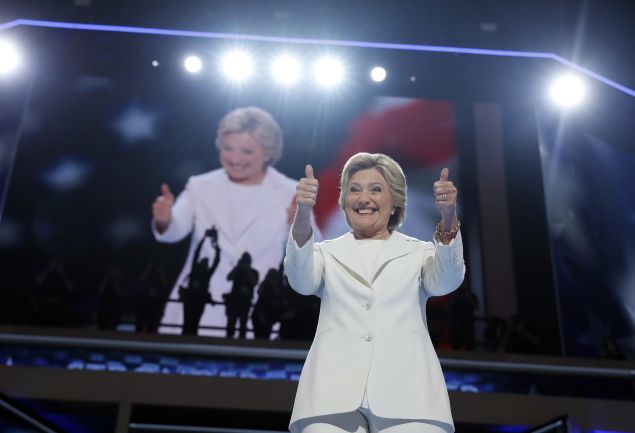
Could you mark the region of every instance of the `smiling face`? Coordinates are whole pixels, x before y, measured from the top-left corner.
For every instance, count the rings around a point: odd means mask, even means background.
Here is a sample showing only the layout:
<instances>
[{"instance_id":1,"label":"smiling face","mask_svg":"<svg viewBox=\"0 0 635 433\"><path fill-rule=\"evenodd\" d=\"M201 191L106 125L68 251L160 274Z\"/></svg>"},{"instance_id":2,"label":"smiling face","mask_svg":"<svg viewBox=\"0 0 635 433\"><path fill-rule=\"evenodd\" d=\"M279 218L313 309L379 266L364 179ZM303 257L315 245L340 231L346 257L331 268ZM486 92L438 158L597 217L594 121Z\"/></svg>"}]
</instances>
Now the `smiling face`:
<instances>
[{"instance_id":1,"label":"smiling face","mask_svg":"<svg viewBox=\"0 0 635 433\"><path fill-rule=\"evenodd\" d=\"M219 160L231 180L238 183L247 185L252 184L259 184L264 177L266 168L265 163L266 158L263 147L247 132L225 134L220 140L219 147Z\"/></svg>"},{"instance_id":2,"label":"smiling face","mask_svg":"<svg viewBox=\"0 0 635 433\"><path fill-rule=\"evenodd\" d=\"M394 207L393 200L387 183L383 175L377 169L363 169L352 175L348 183L345 197L344 210L348 224L352 229L356 239L384 239L389 237L388 223Z\"/></svg>"}]
</instances>

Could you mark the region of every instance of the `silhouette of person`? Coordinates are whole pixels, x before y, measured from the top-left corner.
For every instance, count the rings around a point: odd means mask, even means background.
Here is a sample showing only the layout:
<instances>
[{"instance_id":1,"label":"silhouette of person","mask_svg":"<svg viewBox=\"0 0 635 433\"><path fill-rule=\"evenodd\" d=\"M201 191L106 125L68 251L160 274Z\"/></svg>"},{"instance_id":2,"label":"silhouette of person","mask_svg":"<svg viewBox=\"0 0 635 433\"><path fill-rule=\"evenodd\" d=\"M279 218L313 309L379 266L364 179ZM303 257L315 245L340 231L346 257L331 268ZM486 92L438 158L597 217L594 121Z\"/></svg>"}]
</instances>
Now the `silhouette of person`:
<instances>
[{"instance_id":1,"label":"silhouette of person","mask_svg":"<svg viewBox=\"0 0 635 433\"><path fill-rule=\"evenodd\" d=\"M237 264L227 276L227 280L233 281L232 287L230 292L224 295L227 320L226 335L229 339L234 337L236 321L240 321L239 338L246 338L246 329L249 312L254 293L254 288L258 282L259 276L258 271L251 267L251 255L246 251L241 257Z\"/></svg>"},{"instance_id":2,"label":"silhouette of person","mask_svg":"<svg viewBox=\"0 0 635 433\"><path fill-rule=\"evenodd\" d=\"M475 294L470 290L469 285L464 283L455 293L451 303L451 313L452 317L451 324L452 332L451 334L452 348L462 350L474 350L475 346L475 312L478 307L478 300Z\"/></svg>"},{"instance_id":3,"label":"silhouette of person","mask_svg":"<svg viewBox=\"0 0 635 433\"><path fill-rule=\"evenodd\" d=\"M121 318L121 303L120 296L123 292L122 279L123 272L121 268L117 267L112 267L102 282L99 293L100 293L97 315L97 329L115 330L120 322Z\"/></svg>"},{"instance_id":4,"label":"silhouette of person","mask_svg":"<svg viewBox=\"0 0 635 433\"><path fill-rule=\"evenodd\" d=\"M500 350L503 339L507 332L508 325L505 319L495 316L489 316L486 321L486 325L484 331L484 339L483 343L486 350L494 352Z\"/></svg>"},{"instance_id":5,"label":"silhouette of person","mask_svg":"<svg viewBox=\"0 0 635 433\"><path fill-rule=\"evenodd\" d=\"M215 304L212 299L208 289L210 280L220 261L220 248L218 242L218 233L214 225L205 234L198 244L192 260L191 271L187 278L187 286L181 286L179 291L180 299L183 303L184 321L182 331L182 335L197 335L200 320L207 303ZM215 251L215 256L212 264L210 267L208 258L203 258L199 260L202 247L204 242L208 237Z\"/></svg>"},{"instance_id":6,"label":"silhouette of person","mask_svg":"<svg viewBox=\"0 0 635 433\"><path fill-rule=\"evenodd\" d=\"M435 298L426 303L426 316L429 334L434 348L437 349L441 348L447 342L445 333L447 320L447 315Z\"/></svg>"},{"instance_id":7,"label":"silhouette of person","mask_svg":"<svg viewBox=\"0 0 635 433\"><path fill-rule=\"evenodd\" d=\"M270 337L273 325L280 320L282 305L282 275L280 270L271 268L267 273L264 279L258 289L258 299L254 307L251 317L255 338L269 339Z\"/></svg>"},{"instance_id":8,"label":"silhouette of person","mask_svg":"<svg viewBox=\"0 0 635 433\"><path fill-rule=\"evenodd\" d=\"M31 309L29 323L37 325L43 325L62 326L69 325L69 307L75 299L75 286L69 277L64 263L64 259L60 257L53 258L46 270L37 276L36 281L36 292L34 297L31 301Z\"/></svg>"},{"instance_id":9,"label":"silhouette of person","mask_svg":"<svg viewBox=\"0 0 635 433\"><path fill-rule=\"evenodd\" d=\"M526 328L524 320L518 315L516 314L511 317L509 326L501 344L506 353L514 353L527 354L538 353L539 351L541 341L539 337Z\"/></svg>"},{"instance_id":10,"label":"silhouette of person","mask_svg":"<svg viewBox=\"0 0 635 433\"><path fill-rule=\"evenodd\" d=\"M601 354L600 352L600 357L604 359L617 360L622 360L626 359L624 352L615 338L611 336L606 336L603 340L603 344Z\"/></svg>"},{"instance_id":11,"label":"silhouette of person","mask_svg":"<svg viewBox=\"0 0 635 433\"><path fill-rule=\"evenodd\" d=\"M148 261L144 270L139 277L140 286L136 301L136 332L157 332L161 318L163 306L163 298L169 282L165 274L165 260L152 261Z\"/></svg>"},{"instance_id":12,"label":"silhouette of person","mask_svg":"<svg viewBox=\"0 0 635 433\"><path fill-rule=\"evenodd\" d=\"M280 317L279 339L284 340L310 340L314 337L319 317L320 299L316 296L303 296L294 291L289 284L287 277L283 273L282 284L282 311Z\"/></svg>"}]
</instances>

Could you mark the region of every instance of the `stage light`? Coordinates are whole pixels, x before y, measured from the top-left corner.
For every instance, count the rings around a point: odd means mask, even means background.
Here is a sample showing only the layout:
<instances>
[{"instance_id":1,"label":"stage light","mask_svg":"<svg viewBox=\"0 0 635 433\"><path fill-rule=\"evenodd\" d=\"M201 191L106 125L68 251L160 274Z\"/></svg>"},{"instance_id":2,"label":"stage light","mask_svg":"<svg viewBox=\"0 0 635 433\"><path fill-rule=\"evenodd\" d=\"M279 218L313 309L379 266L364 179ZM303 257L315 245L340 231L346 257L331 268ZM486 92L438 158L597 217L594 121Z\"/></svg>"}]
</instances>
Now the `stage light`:
<instances>
[{"instance_id":1,"label":"stage light","mask_svg":"<svg viewBox=\"0 0 635 433\"><path fill-rule=\"evenodd\" d=\"M11 43L7 41L0 41L0 75L8 75L16 71L20 68L21 62L20 56L17 47Z\"/></svg>"},{"instance_id":2,"label":"stage light","mask_svg":"<svg viewBox=\"0 0 635 433\"><path fill-rule=\"evenodd\" d=\"M191 73L197 73L201 71L203 66L202 62L200 58L196 56L188 56L184 61L184 66L187 71Z\"/></svg>"},{"instance_id":3,"label":"stage light","mask_svg":"<svg viewBox=\"0 0 635 433\"><path fill-rule=\"evenodd\" d=\"M246 52L240 51L233 51L224 56L222 60L221 67L223 74L229 79L236 82L244 81L251 77L253 70L253 62L250 56Z\"/></svg>"},{"instance_id":4,"label":"stage light","mask_svg":"<svg viewBox=\"0 0 635 433\"><path fill-rule=\"evenodd\" d=\"M384 81L387 75L386 71L383 67L377 66L372 69L370 74L371 78L374 82L380 82Z\"/></svg>"},{"instance_id":5,"label":"stage light","mask_svg":"<svg viewBox=\"0 0 635 433\"><path fill-rule=\"evenodd\" d=\"M315 78L320 85L326 87L333 87L341 83L344 78L344 68L342 64L338 59L331 57L325 57L318 60L315 65L314 74Z\"/></svg>"},{"instance_id":6,"label":"stage light","mask_svg":"<svg viewBox=\"0 0 635 433\"><path fill-rule=\"evenodd\" d=\"M552 83L549 90L549 94L553 102L562 107L566 108L575 106L582 102L586 94L585 86L582 80L574 75L562 75Z\"/></svg>"},{"instance_id":7,"label":"stage light","mask_svg":"<svg viewBox=\"0 0 635 433\"><path fill-rule=\"evenodd\" d=\"M288 55L284 55L274 59L271 65L271 72L275 80L280 84L287 86L297 83L300 77L301 70L299 62L294 58Z\"/></svg>"}]
</instances>

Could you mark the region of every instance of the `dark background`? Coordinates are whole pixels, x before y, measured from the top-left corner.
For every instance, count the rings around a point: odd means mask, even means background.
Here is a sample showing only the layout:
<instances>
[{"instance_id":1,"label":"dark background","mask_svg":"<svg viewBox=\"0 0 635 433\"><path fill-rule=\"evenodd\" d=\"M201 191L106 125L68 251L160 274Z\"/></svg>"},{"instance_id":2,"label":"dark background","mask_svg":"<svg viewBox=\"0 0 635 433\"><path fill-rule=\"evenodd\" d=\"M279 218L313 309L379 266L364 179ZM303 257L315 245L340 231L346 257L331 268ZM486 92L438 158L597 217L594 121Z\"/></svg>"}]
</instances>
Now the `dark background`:
<instances>
[{"instance_id":1,"label":"dark background","mask_svg":"<svg viewBox=\"0 0 635 433\"><path fill-rule=\"evenodd\" d=\"M632 19L634 15L632 2L565 1L501 2L303 2L144 1L122 2L86 1L4 2L0 15L3 21L25 18L279 36L372 41L547 52L554 53L632 88L635 87ZM582 298L576 288L588 280L568 262L562 263L548 228L548 208L560 199L544 189L542 163L537 144L541 140L557 149L562 139L575 144L590 136L599 137L622 164L616 170L632 173L629 160L619 155L632 155L632 98L596 82L591 83L594 100L572 120L541 108L542 140L537 126L536 109L545 75L560 68L552 61L526 59L490 58L462 55L344 49L352 65L379 60L390 65L394 80L379 90L364 82L340 99L329 102L334 110L341 103L363 105L363 100L376 93L413 97L448 99L458 102L493 101L501 103L511 231L519 311L536 329L545 343L542 352L596 356L601 335L581 344L578 337L584 333L587 312L599 303L590 302L583 308L566 310L579 312L567 318L555 314ZM13 33L39 51L35 64L40 66L37 83L73 77L79 72L86 74L107 69L145 99L144 88L155 79L167 82L172 74L181 74L174 59L188 49L203 49L208 41L183 38L137 36L22 28ZM593 188L578 186L591 209L606 208L608 214L623 216L609 221L596 217L588 218L580 233L595 234L595 227L615 227L627 234L632 232L632 201L622 197L618 207L612 202L597 203L592 199L609 187L621 192L621 185L631 182L629 176ZM616 236L609 245L604 237L592 239L601 246L599 254L611 263L620 263L611 273L628 277L629 262L621 259L632 240L627 236ZM601 317L625 317L603 328L603 335L615 335L628 341L633 327L618 300L602 306ZM320 122L314 123L315 143L328 142L321 134L343 118L338 115L328 118L329 108L320 107ZM563 276L576 276L566 298L555 288L563 285ZM578 264L597 277L606 269L595 262ZM18 120L21 104L15 104L7 111L7 123ZM65 104L65 86L59 85L57 101L47 109L54 114L56 104ZM469 138L470 116L468 107L459 118ZM241 94L223 94L228 107L240 101ZM192 120L202 122L212 113L195 109ZM163 65L159 73L148 66L149 60L159 57ZM29 87L25 82L22 93L14 88L16 102L23 100ZM198 128L193 134L209 137L213 125L207 130ZM598 175L592 168L582 173L586 179ZM175 110L186 109L192 105L182 100ZM307 107L306 118L317 118L315 112ZM177 87L165 89L173 92L178 102L179 91ZM576 133L562 134L563 124ZM607 285L594 285L604 295ZM195 79L184 85L201 86ZM563 329L562 320L574 326ZM414 84L408 79L414 74L418 79ZM562 338L571 343L566 351ZM310 152L311 143L301 152ZM555 283L552 267L556 262ZM578 161L589 162L589 156Z\"/></svg>"}]
</instances>

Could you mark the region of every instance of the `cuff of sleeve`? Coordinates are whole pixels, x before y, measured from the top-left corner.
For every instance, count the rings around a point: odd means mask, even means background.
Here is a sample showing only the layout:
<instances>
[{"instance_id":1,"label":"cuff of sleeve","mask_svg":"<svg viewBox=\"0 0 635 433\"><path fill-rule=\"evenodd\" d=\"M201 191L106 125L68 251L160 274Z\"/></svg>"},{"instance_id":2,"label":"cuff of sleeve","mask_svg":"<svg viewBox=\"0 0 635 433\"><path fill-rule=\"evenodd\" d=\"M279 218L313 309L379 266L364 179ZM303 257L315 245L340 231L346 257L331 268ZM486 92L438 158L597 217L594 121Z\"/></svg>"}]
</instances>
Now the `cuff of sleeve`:
<instances>
[{"instance_id":1,"label":"cuff of sleeve","mask_svg":"<svg viewBox=\"0 0 635 433\"><path fill-rule=\"evenodd\" d=\"M459 231L454 239L453 238L447 246L435 238L433 240L436 250L436 255L440 258L442 263L446 263L453 268L464 266L461 232Z\"/></svg>"},{"instance_id":2,"label":"cuff of sleeve","mask_svg":"<svg viewBox=\"0 0 635 433\"><path fill-rule=\"evenodd\" d=\"M161 239L162 241L165 236L166 232L167 234L167 229L165 232L161 233L158 232L156 228L155 220L153 218L151 221L151 230L153 234L155 239L160 241Z\"/></svg>"},{"instance_id":3,"label":"cuff of sleeve","mask_svg":"<svg viewBox=\"0 0 635 433\"><path fill-rule=\"evenodd\" d=\"M312 249L312 246L314 243L315 230L312 230L311 237L301 246L299 246L293 237L291 231L289 232L288 241L288 248L293 248L293 249L298 251L299 252L304 251L308 249Z\"/></svg>"},{"instance_id":4,"label":"cuff of sleeve","mask_svg":"<svg viewBox=\"0 0 635 433\"><path fill-rule=\"evenodd\" d=\"M438 238L439 237L435 234L433 237L433 242L435 246L436 247L447 248L451 248L458 242L462 242L461 233L459 229L456 236L452 239L448 245L443 244Z\"/></svg>"},{"instance_id":5,"label":"cuff of sleeve","mask_svg":"<svg viewBox=\"0 0 635 433\"><path fill-rule=\"evenodd\" d=\"M156 229L155 221L152 218L151 225L151 229L156 241L165 242L171 242L175 241L177 237L176 234L177 230L175 221L173 219L168 227L163 233L159 233Z\"/></svg>"}]
</instances>

